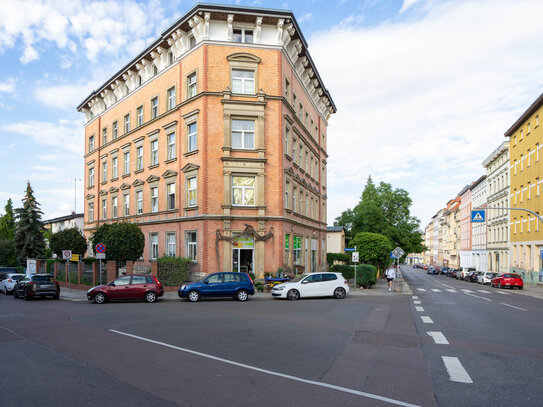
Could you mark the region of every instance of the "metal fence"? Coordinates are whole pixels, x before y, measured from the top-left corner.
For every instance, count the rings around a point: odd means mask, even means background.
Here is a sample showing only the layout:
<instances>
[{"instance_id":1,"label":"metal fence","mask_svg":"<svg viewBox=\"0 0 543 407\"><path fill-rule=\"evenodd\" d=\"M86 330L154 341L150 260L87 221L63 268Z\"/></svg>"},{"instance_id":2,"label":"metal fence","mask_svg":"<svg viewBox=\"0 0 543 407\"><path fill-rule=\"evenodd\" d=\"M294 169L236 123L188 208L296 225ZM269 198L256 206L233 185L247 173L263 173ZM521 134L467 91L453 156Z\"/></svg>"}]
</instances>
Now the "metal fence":
<instances>
[{"instance_id":1,"label":"metal fence","mask_svg":"<svg viewBox=\"0 0 543 407\"><path fill-rule=\"evenodd\" d=\"M78 283L78 263L69 261L69 279L70 283Z\"/></svg>"},{"instance_id":2,"label":"metal fence","mask_svg":"<svg viewBox=\"0 0 543 407\"><path fill-rule=\"evenodd\" d=\"M93 282L93 264L89 264L83 263L83 266L81 278L81 284L86 284L84 285L92 286Z\"/></svg>"},{"instance_id":3,"label":"metal fence","mask_svg":"<svg viewBox=\"0 0 543 407\"><path fill-rule=\"evenodd\" d=\"M134 262L133 267L133 274L151 274L151 267L142 263Z\"/></svg>"}]
</instances>

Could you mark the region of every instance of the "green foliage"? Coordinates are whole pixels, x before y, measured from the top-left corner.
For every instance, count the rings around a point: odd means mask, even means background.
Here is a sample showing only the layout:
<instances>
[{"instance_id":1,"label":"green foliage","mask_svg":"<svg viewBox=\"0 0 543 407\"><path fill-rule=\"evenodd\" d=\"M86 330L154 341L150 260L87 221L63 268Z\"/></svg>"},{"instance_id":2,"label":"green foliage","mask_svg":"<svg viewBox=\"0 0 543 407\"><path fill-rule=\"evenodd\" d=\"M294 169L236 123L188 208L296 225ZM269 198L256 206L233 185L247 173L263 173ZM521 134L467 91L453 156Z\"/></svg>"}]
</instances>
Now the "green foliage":
<instances>
[{"instance_id":1,"label":"green foliage","mask_svg":"<svg viewBox=\"0 0 543 407\"><path fill-rule=\"evenodd\" d=\"M125 222L120 223L106 224L101 225L95 232L91 240L94 246L99 243L106 244L107 259L114 260L118 262L137 261L141 256L143 252L145 243L145 238L140 228L137 224Z\"/></svg>"},{"instance_id":2,"label":"green foliage","mask_svg":"<svg viewBox=\"0 0 543 407\"><path fill-rule=\"evenodd\" d=\"M66 281L65 274L64 263L62 263L62 266L58 266L57 271L57 281Z\"/></svg>"},{"instance_id":3,"label":"green foliage","mask_svg":"<svg viewBox=\"0 0 543 407\"><path fill-rule=\"evenodd\" d=\"M60 261L57 259L47 259L46 262L46 272L50 274L53 274L54 272L54 263L58 263Z\"/></svg>"},{"instance_id":4,"label":"green foliage","mask_svg":"<svg viewBox=\"0 0 543 407\"><path fill-rule=\"evenodd\" d=\"M18 265L16 253L16 249L14 240L0 240L0 265L3 266L14 267Z\"/></svg>"},{"instance_id":5,"label":"green foliage","mask_svg":"<svg viewBox=\"0 0 543 407\"><path fill-rule=\"evenodd\" d=\"M254 285L256 290L262 292L263 292L264 287L262 283L263 282L255 282Z\"/></svg>"},{"instance_id":6,"label":"green foliage","mask_svg":"<svg viewBox=\"0 0 543 407\"><path fill-rule=\"evenodd\" d=\"M361 232L378 233L387 236L394 246L399 246L407 253L420 253L426 249L422 242L422 233L420 229L420 221L415 217L411 216L410 209L412 202L408 192L402 188L393 189L390 184L382 182L377 187L369 176L359 203L352 209L345 210L334 222L334 226L346 226L346 238L349 242L350 247L354 246L352 238Z\"/></svg>"},{"instance_id":7,"label":"green foliage","mask_svg":"<svg viewBox=\"0 0 543 407\"><path fill-rule=\"evenodd\" d=\"M350 280L354 278L354 267L347 265L336 264L331 266L330 267L329 271L332 272L337 273L341 273L345 279Z\"/></svg>"},{"instance_id":8,"label":"green foliage","mask_svg":"<svg viewBox=\"0 0 543 407\"><path fill-rule=\"evenodd\" d=\"M53 253L55 253L58 257L62 257L62 250L71 250L73 254L79 254L82 258L87 249L87 241L80 231L77 227L72 227L52 234L50 238L50 247Z\"/></svg>"},{"instance_id":9,"label":"green foliage","mask_svg":"<svg viewBox=\"0 0 543 407\"><path fill-rule=\"evenodd\" d=\"M191 267L191 259L187 257L163 256L157 259L158 267L158 271L157 276L160 282L166 286L173 286L180 285L188 281L189 274Z\"/></svg>"},{"instance_id":10,"label":"green foliage","mask_svg":"<svg viewBox=\"0 0 543 407\"><path fill-rule=\"evenodd\" d=\"M90 264L98 262L98 261L99 260L94 257L87 257L82 259L83 263L88 264Z\"/></svg>"},{"instance_id":11,"label":"green foliage","mask_svg":"<svg viewBox=\"0 0 543 407\"><path fill-rule=\"evenodd\" d=\"M18 261L22 264L27 258L41 258L45 250L46 246L43 234L45 229L41 217L43 214L39 208L39 204L33 195L33 191L28 181L25 196L22 200L24 206L15 210L15 243Z\"/></svg>"},{"instance_id":12,"label":"green foliage","mask_svg":"<svg viewBox=\"0 0 543 407\"><path fill-rule=\"evenodd\" d=\"M15 218L11 198L9 198L5 206L5 211L4 215L0 217L0 240L10 240L14 239L15 235Z\"/></svg>"},{"instance_id":13,"label":"green foliage","mask_svg":"<svg viewBox=\"0 0 543 407\"><path fill-rule=\"evenodd\" d=\"M367 264L360 264L356 268L357 285L361 286L365 288L369 288L376 283L377 279L377 269L375 266Z\"/></svg>"},{"instance_id":14,"label":"green foliage","mask_svg":"<svg viewBox=\"0 0 543 407\"><path fill-rule=\"evenodd\" d=\"M249 275L253 282L255 281L256 277L256 275L252 272L250 272Z\"/></svg>"},{"instance_id":15,"label":"green foliage","mask_svg":"<svg viewBox=\"0 0 543 407\"><path fill-rule=\"evenodd\" d=\"M360 232L350 241L351 245L356 246L359 253L360 262L373 265L383 270L390 262L390 251L393 249L390 240L385 236L380 234L365 232Z\"/></svg>"},{"instance_id":16,"label":"green foliage","mask_svg":"<svg viewBox=\"0 0 543 407\"><path fill-rule=\"evenodd\" d=\"M351 258L352 258L351 254L345 253L327 253L327 261L330 266L334 265L335 261L339 262L343 262L347 264L351 263Z\"/></svg>"}]
</instances>

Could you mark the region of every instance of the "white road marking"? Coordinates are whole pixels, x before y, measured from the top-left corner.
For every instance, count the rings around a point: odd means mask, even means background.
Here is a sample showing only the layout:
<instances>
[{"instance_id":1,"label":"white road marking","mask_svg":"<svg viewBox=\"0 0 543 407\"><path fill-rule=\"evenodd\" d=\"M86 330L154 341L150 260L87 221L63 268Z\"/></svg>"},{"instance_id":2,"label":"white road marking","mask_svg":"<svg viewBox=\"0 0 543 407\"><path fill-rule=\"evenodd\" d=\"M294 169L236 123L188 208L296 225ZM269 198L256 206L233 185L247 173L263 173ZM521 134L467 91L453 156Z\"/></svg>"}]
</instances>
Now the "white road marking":
<instances>
[{"instance_id":1,"label":"white road marking","mask_svg":"<svg viewBox=\"0 0 543 407\"><path fill-rule=\"evenodd\" d=\"M501 291L495 291L495 292L505 295L511 295L511 293L509 293Z\"/></svg>"},{"instance_id":2,"label":"white road marking","mask_svg":"<svg viewBox=\"0 0 543 407\"><path fill-rule=\"evenodd\" d=\"M434 323L432 319L430 317L426 316L421 316L422 322L425 323L433 324Z\"/></svg>"},{"instance_id":3,"label":"white road marking","mask_svg":"<svg viewBox=\"0 0 543 407\"><path fill-rule=\"evenodd\" d=\"M529 311L526 309L522 308L511 305L504 303L500 303L503 305L516 309L524 311Z\"/></svg>"},{"instance_id":4,"label":"white road marking","mask_svg":"<svg viewBox=\"0 0 543 407\"><path fill-rule=\"evenodd\" d=\"M473 382L469 375L462 365L458 358L455 357L441 356L451 381L463 383L473 383Z\"/></svg>"},{"instance_id":5,"label":"white road marking","mask_svg":"<svg viewBox=\"0 0 543 407\"><path fill-rule=\"evenodd\" d=\"M429 332L425 332L430 336L431 336L436 344L449 344L449 343L445 337L442 332L436 331L433 331Z\"/></svg>"},{"instance_id":6,"label":"white road marking","mask_svg":"<svg viewBox=\"0 0 543 407\"><path fill-rule=\"evenodd\" d=\"M421 303L422 302L418 300L414 300L413 303L417 305L420 305Z\"/></svg>"},{"instance_id":7,"label":"white road marking","mask_svg":"<svg viewBox=\"0 0 543 407\"><path fill-rule=\"evenodd\" d=\"M418 298L418 296L412 296L412 299L417 300Z\"/></svg>"},{"instance_id":8,"label":"white road marking","mask_svg":"<svg viewBox=\"0 0 543 407\"><path fill-rule=\"evenodd\" d=\"M452 289L453 288L455 288L451 286L443 283L443 285Z\"/></svg>"},{"instance_id":9,"label":"white road marking","mask_svg":"<svg viewBox=\"0 0 543 407\"><path fill-rule=\"evenodd\" d=\"M431 289L431 291L436 292L441 292L441 290L439 289Z\"/></svg>"},{"instance_id":10,"label":"white road marking","mask_svg":"<svg viewBox=\"0 0 543 407\"><path fill-rule=\"evenodd\" d=\"M422 288L417 288L417 290L421 292L425 292L426 290Z\"/></svg>"},{"instance_id":11,"label":"white road marking","mask_svg":"<svg viewBox=\"0 0 543 407\"><path fill-rule=\"evenodd\" d=\"M424 312L424 308L421 306L417 306L415 307L416 311L420 312Z\"/></svg>"},{"instance_id":12,"label":"white road marking","mask_svg":"<svg viewBox=\"0 0 543 407\"><path fill-rule=\"evenodd\" d=\"M476 290L481 293L490 294L491 292L484 290L480 289Z\"/></svg>"},{"instance_id":13,"label":"white road marking","mask_svg":"<svg viewBox=\"0 0 543 407\"><path fill-rule=\"evenodd\" d=\"M488 298L479 296L477 295L472 294L465 292L464 294L474 297L478 298L491 302L492 300Z\"/></svg>"},{"instance_id":14,"label":"white road marking","mask_svg":"<svg viewBox=\"0 0 543 407\"><path fill-rule=\"evenodd\" d=\"M453 289L447 289L448 292L452 292L456 293L457 291Z\"/></svg>"},{"instance_id":15,"label":"white road marking","mask_svg":"<svg viewBox=\"0 0 543 407\"><path fill-rule=\"evenodd\" d=\"M344 387L316 381L305 379L298 377L248 365L222 358L189 349L176 346L162 342L123 332L111 329L109 331L132 338L162 346L172 349L214 360L246 369L260 372L266 374L317 386L357 395L386 402L392 404L408 407L421 407L416 405L389 398Z\"/></svg>"},{"instance_id":16,"label":"white road marking","mask_svg":"<svg viewBox=\"0 0 543 407\"><path fill-rule=\"evenodd\" d=\"M473 293L473 291L471 290L466 289L462 289L463 292L468 293Z\"/></svg>"}]
</instances>

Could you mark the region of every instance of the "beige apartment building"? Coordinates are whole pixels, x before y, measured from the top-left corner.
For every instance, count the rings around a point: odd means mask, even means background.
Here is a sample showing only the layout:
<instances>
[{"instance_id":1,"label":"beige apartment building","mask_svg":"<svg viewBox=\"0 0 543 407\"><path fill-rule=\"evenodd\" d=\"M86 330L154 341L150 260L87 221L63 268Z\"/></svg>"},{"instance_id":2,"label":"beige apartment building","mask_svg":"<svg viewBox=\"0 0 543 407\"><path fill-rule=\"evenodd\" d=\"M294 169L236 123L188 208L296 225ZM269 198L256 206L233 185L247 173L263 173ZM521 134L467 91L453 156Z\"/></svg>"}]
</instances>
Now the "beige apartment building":
<instances>
[{"instance_id":1,"label":"beige apartment building","mask_svg":"<svg viewBox=\"0 0 543 407\"><path fill-rule=\"evenodd\" d=\"M449 201L444 211L445 234L444 243L444 265L449 267L456 268L460 266L459 249L460 240L459 227L459 217L460 195Z\"/></svg>"},{"instance_id":2,"label":"beige apartment building","mask_svg":"<svg viewBox=\"0 0 543 407\"><path fill-rule=\"evenodd\" d=\"M139 224L146 238L143 261L152 261L163 255L191 257L198 271L207 273L219 270L253 272L260 277L281 267L309 272L321 270L326 262L326 180L328 120L337 109L308 51L308 46L293 14L288 11L235 6L198 4L165 31L150 45L84 100L77 109L85 115L85 233L88 237L102 223L126 221Z\"/></svg>"},{"instance_id":3,"label":"beige apartment building","mask_svg":"<svg viewBox=\"0 0 543 407\"><path fill-rule=\"evenodd\" d=\"M487 232L488 268L491 271L503 273L509 271L509 210L500 208L509 208L509 141L504 141L483 161L483 165L486 169L487 173L487 187L488 191L486 216Z\"/></svg>"}]
</instances>

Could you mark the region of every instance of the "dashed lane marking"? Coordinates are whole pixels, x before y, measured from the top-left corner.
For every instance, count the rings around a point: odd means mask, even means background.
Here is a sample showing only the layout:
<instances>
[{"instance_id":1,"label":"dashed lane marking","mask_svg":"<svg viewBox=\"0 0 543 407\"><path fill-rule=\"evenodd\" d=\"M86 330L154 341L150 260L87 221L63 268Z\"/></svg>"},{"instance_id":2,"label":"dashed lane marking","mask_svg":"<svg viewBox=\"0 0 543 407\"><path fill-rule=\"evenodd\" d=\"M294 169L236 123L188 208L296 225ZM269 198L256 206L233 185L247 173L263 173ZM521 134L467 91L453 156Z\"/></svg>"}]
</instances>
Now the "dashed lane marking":
<instances>
[{"instance_id":1,"label":"dashed lane marking","mask_svg":"<svg viewBox=\"0 0 543 407\"><path fill-rule=\"evenodd\" d=\"M412 296L412 299L417 300L418 300L418 296Z\"/></svg>"},{"instance_id":2,"label":"dashed lane marking","mask_svg":"<svg viewBox=\"0 0 543 407\"><path fill-rule=\"evenodd\" d=\"M439 289L431 289L431 291L436 292L443 292Z\"/></svg>"},{"instance_id":3,"label":"dashed lane marking","mask_svg":"<svg viewBox=\"0 0 543 407\"><path fill-rule=\"evenodd\" d=\"M452 289L455 288L451 286L446 284L442 283L443 285Z\"/></svg>"},{"instance_id":4,"label":"dashed lane marking","mask_svg":"<svg viewBox=\"0 0 543 407\"><path fill-rule=\"evenodd\" d=\"M416 311L420 312L424 312L424 308L421 306L417 306L415 307Z\"/></svg>"},{"instance_id":5,"label":"dashed lane marking","mask_svg":"<svg viewBox=\"0 0 543 407\"><path fill-rule=\"evenodd\" d=\"M509 293L501 291L493 291L498 293L500 294L507 295L511 295L511 293Z\"/></svg>"},{"instance_id":6,"label":"dashed lane marking","mask_svg":"<svg viewBox=\"0 0 543 407\"><path fill-rule=\"evenodd\" d=\"M471 294L467 292L463 293L466 294L466 295L478 298L491 302L492 300L488 298L479 296L474 294Z\"/></svg>"},{"instance_id":7,"label":"dashed lane marking","mask_svg":"<svg viewBox=\"0 0 543 407\"><path fill-rule=\"evenodd\" d=\"M421 303L421 301L417 300L415 300L412 302L416 305L422 304Z\"/></svg>"},{"instance_id":8,"label":"dashed lane marking","mask_svg":"<svg viewBox=\"0 0 543 407\"><path fill-rule=\"evenodd\" d=\"M434 323L432 319L430 317L426 316L421 316L421 319L423 323L433 324Z\"/></svg>"},{"instance_id":9,"label":"dashed lane marking","mask_svg":"<svg viewBox=\"0 0 543 407\"><path fill-rule=\"evenodd\" d=\"M473 291L471 290L466 289L462 289L463 292L468 293L473 293Z\"/></svg>"},{"instance_id":10,"label":"dashed lane marking","mask_svg":"<svg viewBox=\"0 0 543 407\"><path fill-rule=\"evenodd\" d=\"M463 383L473 383L472 379L462 365L459 359L456 357L441 356L451 381Z\"/></svg>"},{"instance_id":11,"label":"dashed lane marking","mask_svg":"<svg viewBox=\"0 0 543 407\"><path fill-rule=\"evenodd\" d=\"M453 289L452 289L448 289L445 291L452 292L456 293L458 291Z\"/></svg>"},{"instance_id":12,"label":"dashed lane marking","mask_svg":"<svg viewBox=\"0 0 543 407\"><path fill-rule=\"evenodd\" d=\"M221 362L242 368L255 371L269 375L317 386L335 390L338 391L381 401L392 404L407 407L419 407L419 406L405 402L377 395L326 383L305 379L298 377L248 365L196 351L180 347L139 336L134 335L111 329L108 331L146 342L166 347L172 349Z\"/></svg>"},{"instance_id":13,"label":"dashed lane marking","mask_svg":"<svg viewBox=\"0 0 543 407\"><path fill-rule=\"evenodd\" d=\"M436 344L449 344L448 340L445 337L442 332L436 331L433 331L429 332L425 332L430 336L431 336Z\"/></svg>"},{"instance_id":14,"label":"dashed lane marking","mask_svg":"<svg viewBox=\"0 0 543 407\"><path fill-rule=\"evenodd\" d=\"M417 288L417 290L421 292L425 292L426 290L422 288Z\"/></svg>"},{"instance_id":15,"label":"dashed lane marking","mask_svg":"<svg viewBox=\"0 0 543 407\"><path fill-rule=\"evenodd\" d=\"M504 303L500 303L500 304L516 309L524 311L528 311L529 310L519 307L518 307Z\"/></svg>"},{"instance_id":16,"label":"dashed lane marking","mask_svg":"<svg viewBox=\"0 0 543 407\"><path fill-rule=\"evenodd\" d=\"M481 293L490 294L491 292L484 290L480 289L476 290Z\"/></svg>"}]
</instances>

